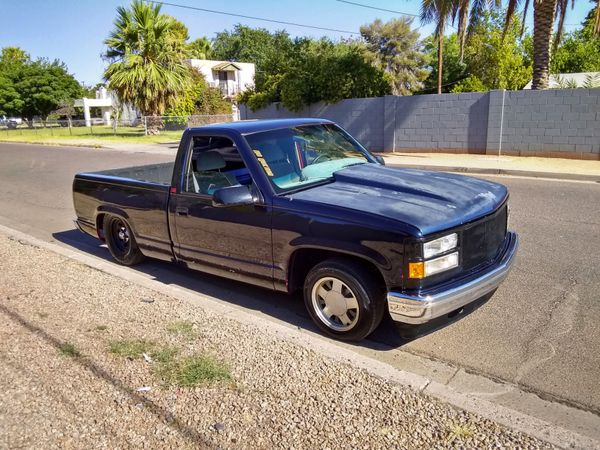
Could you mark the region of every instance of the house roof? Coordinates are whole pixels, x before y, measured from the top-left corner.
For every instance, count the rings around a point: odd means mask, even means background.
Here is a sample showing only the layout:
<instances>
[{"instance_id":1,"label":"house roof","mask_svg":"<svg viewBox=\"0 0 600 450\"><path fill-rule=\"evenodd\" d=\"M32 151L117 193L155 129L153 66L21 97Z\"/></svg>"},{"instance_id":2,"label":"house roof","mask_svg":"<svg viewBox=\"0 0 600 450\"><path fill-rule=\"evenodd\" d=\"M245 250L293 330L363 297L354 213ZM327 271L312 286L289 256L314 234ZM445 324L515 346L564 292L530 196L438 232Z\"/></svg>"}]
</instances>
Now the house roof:
<instances>
[{"instance_id":1,"label":"house roof","mask_svg":"<svg viewBox=\"0 0 600 450\"><path fill-rule=\"evenodd\" d=\"M232 62L222 62L212 67L212 70L219 71L232 71L241 70L241 67Z\"/></svg>"},{"instance_id":2,"label":"house roof","mask_svg":"<svg viewBox=\"0 0 600 450\"><path fill-rule=\"evenodd\" d=\"M549 77L549 88L557 88L566 87L570 83L576 83L578 87L582 87L587 80L591 78L600 81L600 72L584 72L582 73L574 73L552 74ZM531 89L532 81L531 81L522 89Z\"/></svg>"}]
</instances>

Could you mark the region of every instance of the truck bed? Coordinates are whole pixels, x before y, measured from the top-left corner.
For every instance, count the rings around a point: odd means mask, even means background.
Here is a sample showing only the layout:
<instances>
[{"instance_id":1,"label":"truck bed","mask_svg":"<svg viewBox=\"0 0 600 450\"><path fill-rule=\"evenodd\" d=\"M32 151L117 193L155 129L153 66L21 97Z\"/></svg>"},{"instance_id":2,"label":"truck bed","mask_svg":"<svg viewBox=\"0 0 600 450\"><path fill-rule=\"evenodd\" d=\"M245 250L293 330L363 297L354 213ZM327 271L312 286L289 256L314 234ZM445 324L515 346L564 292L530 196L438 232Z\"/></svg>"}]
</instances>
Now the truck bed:
<instances>
[{"instance_id":1,"label":"truck bed","mask_svg":"<svg viewBox=\"0 0 600 450\"><path fill-rule=\"evenodd\" d=\"M87 172L81 175L91 175L109 178L114 180L115 179L138 181L145 183L164 185L170 186L173 174L174 162L167 162L169 163L164 163L130 167L93 172Z\"/></svg>"},{"instance_id":2,"label":"truck bed","mask_svg":"<svg viewBox=\"0 0 600 450\"><path fill-rule=\"evenodd\" d=\"M172 255L170 234L169 234L167 210L171 183L173 176L174 162L81 173L76 174L73 185L73 198L78 227L83 231L93 236L100 236L102 232L103 217L107 212L113 215L117 215L128 221L134 232L139 246L148 256L163 257Z\"/></svg>"}]
</instances>

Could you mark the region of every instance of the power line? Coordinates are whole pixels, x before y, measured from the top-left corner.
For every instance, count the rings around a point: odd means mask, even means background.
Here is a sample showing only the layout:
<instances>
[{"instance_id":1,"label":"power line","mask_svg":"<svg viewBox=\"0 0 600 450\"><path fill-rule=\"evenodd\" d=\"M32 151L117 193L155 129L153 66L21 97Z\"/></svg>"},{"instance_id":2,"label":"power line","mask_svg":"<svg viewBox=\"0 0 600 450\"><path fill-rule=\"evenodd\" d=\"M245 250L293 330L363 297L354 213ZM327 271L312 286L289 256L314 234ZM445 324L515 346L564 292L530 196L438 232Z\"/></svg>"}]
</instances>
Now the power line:
<instances>
[{"instance_id":1,"label":"power line","mask_svg":"<svg viewBox=\"0 0 600 450\"><path fill-rule=\"evenodd\" d=\"M243 18L273 23L307 28L319 30L351 34L356 35L360 35L359 32L323 27L309 25L272 19L251 16L228 12L220 11L197 7L154 0L144 0L150 3L172 6L175 7L205 12Z\"/></svg>"},{"instance_id":2,"label":"power line","mask_svg":"<svg viewBox=\"0 0 600 450\"><path fill-rule=\"evenodd\" d=\"M457 83L467 78L471 75L469 72L467 72L457 79L451 82L441 85L441 87L446 87ZM435 90L437 89L437 85L435 87L423 89L419 91L412 93L416 95Z\"/></svg>"},{"instance_id":3,"label":"power line","mask_svg":"<svg viewBox=\"0 0 600 450\"><path fill-rule=\"evenodd\" d=\"M402 15L411 17L420 18L420 15L393 10L373 6L346 0L335 0L341 3L349 4L355 6L371 9L381 11ZM457 29L456 27L449 23L446 24L453 29ZM420 25L415 27L415 29L420 29L425 25Z\"/></svg>"},{"instance_id":4,"label":"power line","mask_svg":"<svg viewBox=\"0 0 600 450\"><path fill-rule=\"evenodd\" d=\"M365 8L376 10L393 13L403 15L410 16L418 18L421 17L417 14L415 14L398 11L382 8L377 7L369 5L358 3L352 1L344 0L335 0L339 2L348 4Z\"/></svg>"}]
</instances>

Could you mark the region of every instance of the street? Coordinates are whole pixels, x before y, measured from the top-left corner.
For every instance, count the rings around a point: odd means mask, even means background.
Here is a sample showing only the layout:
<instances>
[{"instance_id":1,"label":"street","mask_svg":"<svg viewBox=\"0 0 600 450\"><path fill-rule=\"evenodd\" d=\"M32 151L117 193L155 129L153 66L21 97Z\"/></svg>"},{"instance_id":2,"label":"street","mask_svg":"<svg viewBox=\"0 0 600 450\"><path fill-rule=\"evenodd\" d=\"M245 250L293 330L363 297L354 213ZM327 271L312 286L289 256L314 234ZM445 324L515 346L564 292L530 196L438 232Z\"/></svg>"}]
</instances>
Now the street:
<instances>
[{"instance_id":1,"label":"street","mask_svg":"<svg viewBox=\"0 0 600 450\"><path fill-rule=\"evenodd\" d=\"M434 332L410 342L403 340L389 320L363 346L384 346L388 352L410 352L447 362L470 371L514 383L543 397L562 401L600 414L600 390L597 385L600 374L600 270L600 183L502 177L485 177L510 187L510 227L520 234L521 246L517 264L508 279L488 302L471 314ZM74 229L71 190L73 175L80 171L90 171L168 161L173 157L163 155L77 148L11 144L0 144L0 223L27 233L109 259L110 255L97 241ZM199 273L180 269L171 264L151 261L133 269L144 272L167 284L179 285L305 327L312 328L299 297L291 297Z\"/></svg>"}]
</instances>

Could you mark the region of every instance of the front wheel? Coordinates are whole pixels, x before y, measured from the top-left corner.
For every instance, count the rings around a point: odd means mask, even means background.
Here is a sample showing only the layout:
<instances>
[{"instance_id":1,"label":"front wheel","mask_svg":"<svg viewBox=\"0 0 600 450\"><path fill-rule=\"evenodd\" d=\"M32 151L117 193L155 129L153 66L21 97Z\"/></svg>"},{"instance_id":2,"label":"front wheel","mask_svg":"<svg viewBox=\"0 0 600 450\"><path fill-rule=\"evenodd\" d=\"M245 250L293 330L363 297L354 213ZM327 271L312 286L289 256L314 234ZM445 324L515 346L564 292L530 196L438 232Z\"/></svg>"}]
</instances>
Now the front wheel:
<instances>
[{"instance_id":1,"label":"front wheel","mask_svg":"<svg viewBox=\"0 0 600 450\"><path fill-rule=\"evenodd\" d=\"M118 217L110 215L105 215L103 225L104 236L109 250L114 259L121 264L128 266L136 265L144 260L144 256L139 249L129 225L122 219Z\"/></svg>"},{"instance_id":2,"label":"front wheel","mask_svg":"<svg viewBox=\"0 0 600 450\"><path fill-rule=\"evenodd\" d=\"M384 290L373 274L357 262L343 259L329 259L315 266L307 275L304 286L304 297L305 305L312 319L321 330L332 337L346 341L357 341L366 337L375 330L382 320L385 308L385 295Z\"/></svg>"}]
</instances>

